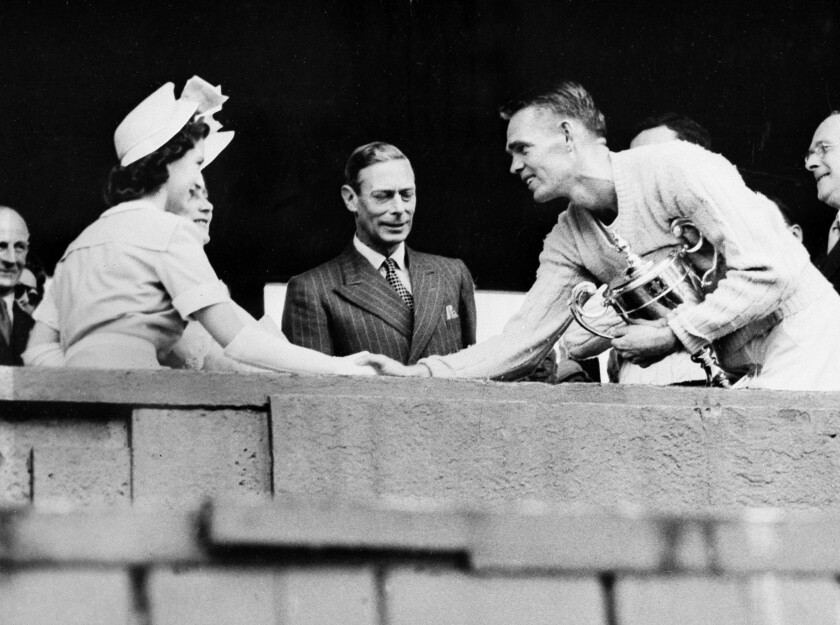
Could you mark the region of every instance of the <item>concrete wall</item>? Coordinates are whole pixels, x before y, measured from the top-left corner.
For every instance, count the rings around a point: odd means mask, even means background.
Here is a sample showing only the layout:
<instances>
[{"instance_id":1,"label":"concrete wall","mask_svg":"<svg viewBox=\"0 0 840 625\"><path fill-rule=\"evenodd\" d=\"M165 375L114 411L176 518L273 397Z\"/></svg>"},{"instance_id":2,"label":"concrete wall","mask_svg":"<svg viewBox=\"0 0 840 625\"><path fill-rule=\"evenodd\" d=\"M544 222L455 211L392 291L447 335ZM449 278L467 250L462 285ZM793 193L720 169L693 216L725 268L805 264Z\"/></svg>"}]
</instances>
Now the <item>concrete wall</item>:
<instances>
[{"instance_id":1,"label":"concrete wall","mask_svg":"<svg viewBox=\"0 0 840 625\"><path fill-rule=\"evenodd\" d=\"M80 506L138 503L187 508L212 495L263 500L282 494L339 495L474 505L496 505L527 500L568 504L606 505L631 504L669 510L736 509L755 506L833 510L840 504L840 394L578 385L551 386L486 382L126 371L46 370L0 367L0 502Z\"/></svg>"},{"instance_id":2,"label":"concrete wall","mask_svg":"<svg viewBox=\"0 0 840 625\"><path fill-rule=\"evenodd\" d=\"M682 624L827 625L835 623L840 590L836 581L840 556L825 545L840 539L837 515L707 516L629 515L525 509L494 513L473 509L425 509L279 497L273 504L250 507L219 503L177 514L171 510L49 514L25 509L0 511L0 613L4 625L92 624L405 625L434 623L440 625L651 625Z\"/></svg>"}]
</instances>

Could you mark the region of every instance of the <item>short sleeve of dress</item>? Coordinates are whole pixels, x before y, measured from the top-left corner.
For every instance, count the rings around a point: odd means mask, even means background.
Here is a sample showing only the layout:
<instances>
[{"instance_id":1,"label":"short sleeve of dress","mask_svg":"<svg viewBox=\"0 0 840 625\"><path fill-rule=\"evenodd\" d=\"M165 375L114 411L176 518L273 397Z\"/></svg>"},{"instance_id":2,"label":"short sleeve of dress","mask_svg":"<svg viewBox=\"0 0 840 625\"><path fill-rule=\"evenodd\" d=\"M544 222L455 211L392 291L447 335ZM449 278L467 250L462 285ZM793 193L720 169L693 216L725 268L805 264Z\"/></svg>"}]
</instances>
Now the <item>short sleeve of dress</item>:
<instances>
[{"instance_id":1,"label":"short sleeve of dress","mask_svg":"<svg viewBox=\"0 0 840 625\"><path fill-rule=\"evenodd\" d=\"M184 319L188 319L195 312L211 305L231 301L228 292L224 284L217 277L204 251L200 234L196 226L186 221L175 229L166 252L161 255L158 272L164 286L171 297L175 308Z\"/></svg>"}]
</instances>

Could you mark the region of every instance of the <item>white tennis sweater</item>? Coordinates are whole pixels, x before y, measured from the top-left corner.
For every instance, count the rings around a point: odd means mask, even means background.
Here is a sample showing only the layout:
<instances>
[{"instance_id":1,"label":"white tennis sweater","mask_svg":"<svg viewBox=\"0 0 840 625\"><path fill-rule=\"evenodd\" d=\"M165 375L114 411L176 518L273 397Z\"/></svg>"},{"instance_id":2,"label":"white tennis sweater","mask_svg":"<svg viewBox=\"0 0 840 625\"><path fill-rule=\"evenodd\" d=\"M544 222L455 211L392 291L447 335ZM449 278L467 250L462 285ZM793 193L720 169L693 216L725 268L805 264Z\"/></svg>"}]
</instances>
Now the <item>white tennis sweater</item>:
<instances>
[{"instance_id":1,"label":"white tennis sweater","mask_svg":"<svg viewBox=\"0 0 840 625\"><path fill-rule=\"evenodd\" d=\"M688 142L677 141L610 154L618 203L618 215L610 227L628 241L634 253L657 259L681 243L671 232L670 222L679 216L691 219L705 238L721 252L723 264L718 284L700 305L684 305L675 310L667 322L689 354L714 341L722 364L743 364L739 351L749 339L765 334L781 320L820 298L833 295L833 288L810 262L806 251L788 231L774 203L746 187L735 167L724 158ZM558 338L559 328L568 316L569 295L576 284L585 280L599 284L620 281L626 265L624 257L609 245L589 212L572 205L560 215L558 222L545 239L536 280L519 311L508 323L501 334L455 354L421 360L435 376L515 378L533 367ZM573 324L563 341L573 358L589 358L610 346L608 341L595 337ZM709 266L711 251L708 245L690 259L701 272ZM611 312L599 324L602 330L624 322Z\"/></svg>"}]
</instances>

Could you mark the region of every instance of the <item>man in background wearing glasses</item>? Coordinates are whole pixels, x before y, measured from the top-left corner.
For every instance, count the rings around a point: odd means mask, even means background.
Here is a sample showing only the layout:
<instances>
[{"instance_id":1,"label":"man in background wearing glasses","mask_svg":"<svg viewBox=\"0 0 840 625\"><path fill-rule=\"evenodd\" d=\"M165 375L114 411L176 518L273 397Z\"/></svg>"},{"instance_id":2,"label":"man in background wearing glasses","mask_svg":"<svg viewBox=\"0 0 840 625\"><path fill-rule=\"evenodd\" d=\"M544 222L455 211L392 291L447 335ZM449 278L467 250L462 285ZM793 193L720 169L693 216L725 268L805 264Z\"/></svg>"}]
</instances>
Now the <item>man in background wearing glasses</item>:
<instances>
[{"instance_id":1,"label":"man in background wearing glasses","mask_svg":"<svg viewBox=\"0 0 840 625\"><path fill-rule=\"evenodd\" d=\"M19 213L11 208L0 205L0 365L22 365L21 353L25 350L29 334L34 323L30 315L25 312L15 300L15 289L25 265L29 248L29 233L27 225Z\"/></svg>"},{"instance_id":2,"label":"man in background wearing glasses","mask_svg":"<svg viewBox=\"0 0 840 625\"><path fill-rule=\"evenodd\" d=\"M818 198L836 211L840 211L840 140L840 111L834 111L816 129L808 152L805 156L805 167L813 173L816 181ZM815 263L822 273L833 285L836 291L840 294L840 245L836 245L840 239L840 212L838 212L833 221L829 232L826 253L818 258Z\"/></svg>"}]
</instances>

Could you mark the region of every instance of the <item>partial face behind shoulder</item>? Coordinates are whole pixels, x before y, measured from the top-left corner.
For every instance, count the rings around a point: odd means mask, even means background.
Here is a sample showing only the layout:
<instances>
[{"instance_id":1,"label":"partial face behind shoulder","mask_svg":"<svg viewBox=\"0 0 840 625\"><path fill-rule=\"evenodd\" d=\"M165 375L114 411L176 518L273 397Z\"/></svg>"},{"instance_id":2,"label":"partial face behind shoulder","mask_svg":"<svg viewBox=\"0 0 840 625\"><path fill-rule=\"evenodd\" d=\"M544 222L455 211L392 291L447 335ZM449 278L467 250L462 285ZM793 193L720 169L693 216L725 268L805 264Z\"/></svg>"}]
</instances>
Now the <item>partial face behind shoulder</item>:
<instances>
[{"instance_id":1,"label":"partial face behind shoulder","mask_svg":"<svg viewBox=\"0 0 840 625\"><path fill-rule=\"evenodd\" d=\"M29 247L29 233L26 224L17 212L9 209L0 209L0 294L5 294L14 288L25 265Z\"/></svg>"},{"instance_id":2,"label":"partial face behind shoulder","mask_svg":"<svg viewBox=\"0 0 840 625\"><path fill-rule=\"evenodd\" d=\"M186 217L204 229L209 229L211 205L207 199L204 179L201 171L201 167L204 161L204 140L199 140L194 147L179 159L167 165L169 177L162 187L166 197L165 211Z\"/></svg>"},{"instance_id":3,"label":"partial face behind shoulder","mask_svg":"<svg viewBox=\"0 0 840 625\"><path fill-rule=\"evenodd\" d=\"M407 159L398 159L374 164L360 171L358 176L359 192L346 185L341 190L347 209L354 213L357 225L356 234L363 243L387 256L407 238L413 225L413 217L416 206L416 189L413 169Z\"/></svg>"},{"instance_id":4,"label":"partial face behind shoulder","mask_svg":"<svg viewBox=\"0 0 840 625\"><path fill-rule=\"evenodd\" d=\"M512 174L518 175L532 193L535 201L546 202L559 197L568 197L573 179L573 169L574 161L570 139L561 126L561 120L551 112L532 106L517 111L508 122L506 151L511 155L512 160L510 170Z\"/></svg>"},{"instance_id":5,"label":"partial face behind shoulder","mask_svg":"<svg viewBox=\"0 0 840 625\"><path fill-rule=\"evenodd\" d=\"M818 199L840 211L840 114L835 114L830 116L821 123L816 130L809 148L809 155L806 159L805 165L807 169L813 173L816 181Z\"/></svg>"}]
</instances>

